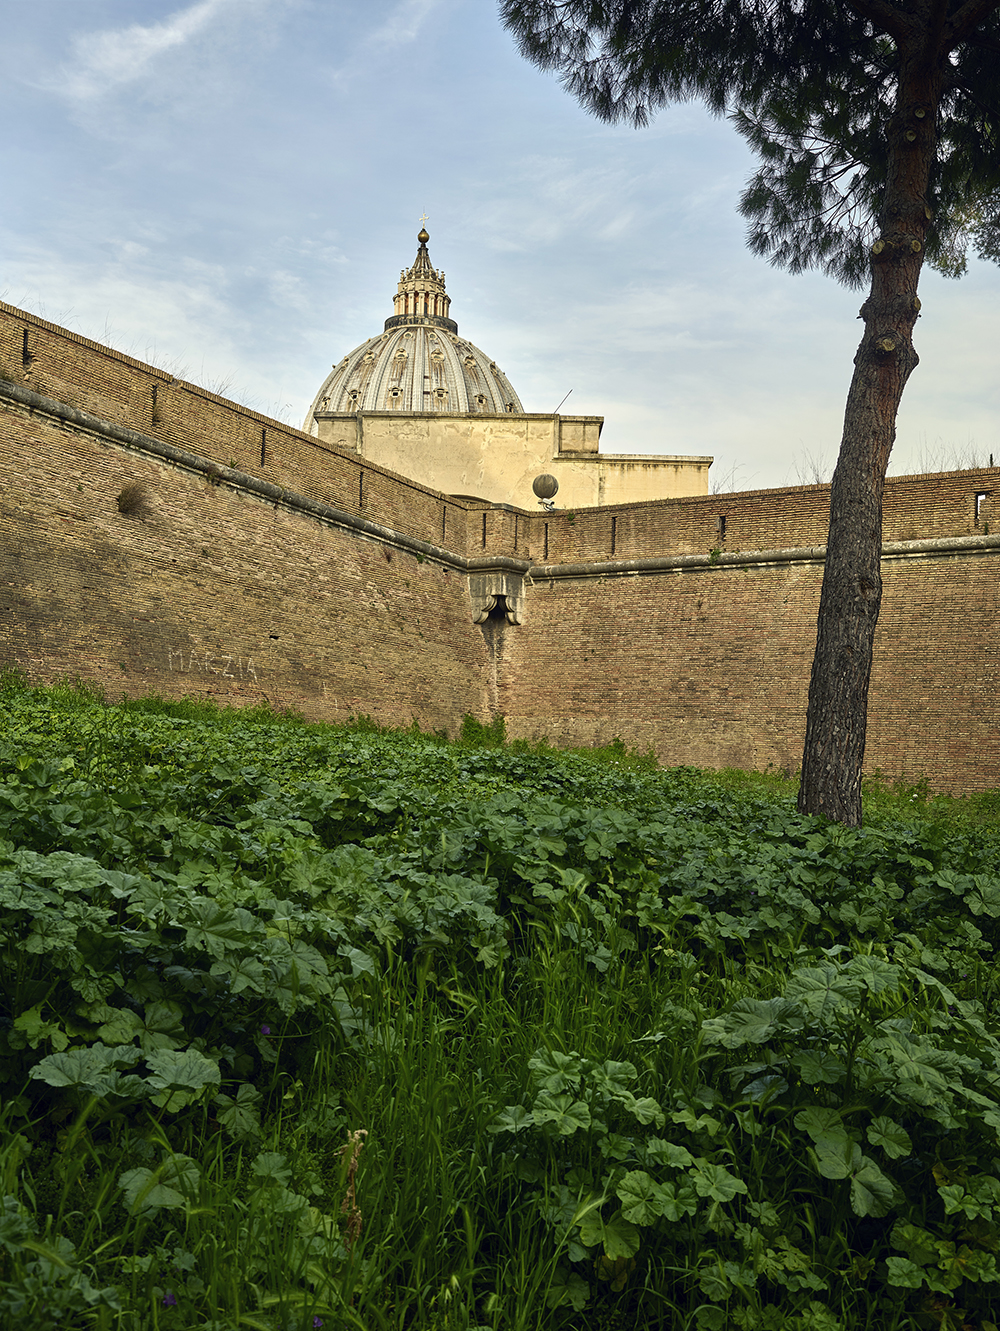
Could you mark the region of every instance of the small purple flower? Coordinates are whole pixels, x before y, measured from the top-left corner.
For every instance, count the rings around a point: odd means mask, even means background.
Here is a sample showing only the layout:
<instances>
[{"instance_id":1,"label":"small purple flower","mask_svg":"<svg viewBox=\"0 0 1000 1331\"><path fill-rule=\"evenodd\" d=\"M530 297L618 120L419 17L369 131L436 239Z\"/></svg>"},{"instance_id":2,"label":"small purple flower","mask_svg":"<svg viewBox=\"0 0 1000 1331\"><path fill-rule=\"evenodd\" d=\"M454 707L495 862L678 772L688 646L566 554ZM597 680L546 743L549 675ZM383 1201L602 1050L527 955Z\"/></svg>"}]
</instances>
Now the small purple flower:
<instances>
[{"instance_id":1,"label":"small purple flower","mask_svg":"<svg viewBox=\"0 0 1000 1331\"><path fill-rule=\"evenodd\" d=\"M321 1318L317 1314L313 1319L313 1328L322 1328L324 1324Z\"/></svg>"},{"instance_id":2,"label":"small purple flower","mask_svg":"<svg viewBox=\"0 0 1000 1331\"><path fill-rule=\"evenodd\" d=\"M270 1036L271 1032L271 1028L267 1025L261 1025L261 1034L265 1036Z\"/></svg>"},{"instance_id":3,"label":"small purple flower","mask_svg":"<svg viewBox=\"0 0 1000 1331\"><path fill-rule=\"evenodd\" d=\"M175 1295L172 1291L168 1291L162 1299L162 1303L163 1307L171 1307L177 1305L177 1299Z\"/></svg>"}]
</instances>

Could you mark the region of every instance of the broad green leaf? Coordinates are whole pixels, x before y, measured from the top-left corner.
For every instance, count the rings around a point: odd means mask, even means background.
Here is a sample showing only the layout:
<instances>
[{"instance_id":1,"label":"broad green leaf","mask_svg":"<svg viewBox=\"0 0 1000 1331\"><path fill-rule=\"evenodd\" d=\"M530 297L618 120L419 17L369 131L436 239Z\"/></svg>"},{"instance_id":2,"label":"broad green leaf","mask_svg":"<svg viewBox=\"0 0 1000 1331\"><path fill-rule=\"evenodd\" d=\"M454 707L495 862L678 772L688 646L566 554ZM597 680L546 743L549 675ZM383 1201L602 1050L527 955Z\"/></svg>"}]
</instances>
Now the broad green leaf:
<instances>
[{"instance_id":1,"label":"broad green leaf","mask_svg":"<svg viewBox=\"0 0 1000 1331\"><path fill-rule=\"evenodd\" d=\"M604 1097L628 1095L628 1084L635 1081L638 1075L635 1066L628 1062L614 1062L609 1060L590 1069L587 1075L588 1082Z\"/></svg>"},{"instance_id":2,"label":"broad green leaf","mask_svg":"<svg viewBox=\"0 0 1000 1331\"><path fill-rule=\"evenodd\" d=\"M251 913L241 908L228 908L207 897L195 897L190 903L186 914L191 922L187 924L186 944L190 947L200 947L216 958L222 958L228 950L250 943L253 937L263 933L263 927Z\"/></svg>"},{"instance_id":3,"label":"broad green leaf","mask_svg":"<svg viewBox=\"0 0 1000 1331\"><path fill-rule=\"evenodd\" d=\"M803 1004L812 1019L823 1025L828 1024L835 1013L856 1007L863 993L862 982L840 967L828 963L818 966L800 968L794 972L785 990L785 998Z\"/></svg>"},{"instance_id":4,"label":"broad green leaf","mask_svg":"<svg viewBox=\"0 0 1000 1331\"><path fill-rule=\"evenodd\" d=\"M756 1277L751 1269L744 1267L733 1261L723 1261L713 1254L715 1261L705 1266L699 1272L699 1285L706 1297L716 1302L728 1300L734 1290L745 1290L756 1284Z\"/></svg>"},{"instance_id":5,"label":"broad green leaf","mask_svg":"<svg viewBox=\"0 0 1000 1331\"><path fill-rule=\"evenodd\" d=\"M144 1028L140 1035L140 1042L143 1049L148 1052L157 1049L176 1049L188 1040L183 1023L183 1010L179 1004L172 1001L158 1000L146 1004L144 1010Z\"/></svg>"},{"instance_id":6,"label":"broad green leaf","mask_svg":"<svg viewBox=\"0 0 1000 1331\"><path fill-rule=\"evenodd\" d=\"M251 1202L264 1211L273 1215L288 1215L303 1212L308 1209L308 1201L304 1196L281 1185L262 1186L251 1194Z\"/></svg>"},{"instance_id":7,"label":"broad green leaf","mask_svg":"<svg viewBox=\"0 0 1000 1331\"><path fill-rule=\"evenodd\" d=\"M960 1246L953 1243L942 1244L941 1260L937 1264L938 1274L937 1279L942 1283L935 1283L933 1277L936 1273L925 1271L925 1278L932 1288L950 1291L958 1288L970 1275L971 1271L976 1269L976 1264L970 1260L974 1253L964 1244Z\"/></svg>"},{"instance_id":8,"label":"broad green leaf","mask_svg":"<svg viewBox=\"0 0 1000 1331\"><path fill-rule=\"evenodd\" d=\"M259 1108L263 1096L249 1083L243 1083L239 1086L235 1099L225 1095L217 1095L214 1099L218 1120L231 1136L240 1139L255 1135L260 1127Z\"/></svg>"},{"instance_id":9,"label":"broad green leaf","mask_svg":"<svg viewBox=\"0 0 1000 1331\"><path fill-rule=\"evenodd\" d=\"M521 1105L511 1105L504 1108L488 1126L490 1133L509 1132L516 1133L532 1125L535 1121L531 1112Z\"/></svg>"},{"instance_id":10,"label":"broad green leaf","mask_svg":"<svg viewBox=\"0 0 1000 1331\"><path fill-rule=\"evenodd\" d=\"M528 1062L534 1084L542 1090L557 1093L578 1086L583 1067L583 1061L579 1054L574 1052L567 1054L554 1050L539 1049Z\"/></svg>"},{"instance_id":11,"label":"broad green leaf","mask_svg":"<svg viewBox=\"0 0 1000 1331\"><path fill-rule=\"evenodd\" d=\"M543 1091L536 1097L532 1115L534 1123L539 1126L550 1125L554 1126L560 1135L571 1135L577 1131L591 1127L591 1116L589 1106L583 1101L575 1101L570 1093L555 1095Z\"/></svg>"},{"instance_id":12,"label":"broad green leaf","mask_svg":"<svg viewBox=\"0 0 1000 1331\"><path fill-rule=\"evenodd\" d=\"M604 1220L599 1209L595 1208L586 1215L580 1223L581 1242L588 1248L601 1246L606 1257L612 1260L634 1256L640 1245L640 1234L635 1225L626 1220L620 1208L610 1219Z\"/></svg>"},{"instance_id":13,"label":"broad green leaf","mask_svg":"<svg viewBox=\"0 0 1000 1331\"><path fill-rule=\"evenodd\" d=\"M664 1215L670 1200L669 1194L644 1171L628 1171L617 1185L617 1195L622 1204L622 1213L625 1219L638 1225L649 1225L654 1223L657 1218Z\"/></svg>"},{"instance_id":14,"label":"broad green leaf","mask_svg":"<svg viewBox=\"0 0 1000 1331\"><path fill-rule=\"evenodd\" d=\"M838 1109L811 1106L796 1114L793 1121L796 1127L807 1132L816 1144L822 1143L831 1147L844 1144L850 1139Z\"/></svg>"},{"instance_id":15,"label":"broad green leaf","mask_svg":"<svg viewBox=\"0 0 1000 1331\"><path fill-rule=\"evenodd\" d=\"M846 1065L839 1055L829 1049L817 1050L799 1050L790 1057L790 1063L800 1074L802 1079L807 1085L826 1084L837 1084L846 1074Z\"/></svg>"},{"instance_id":16,"label":"broad green leaf","mask_svg":"<svg viewBox=\"0 0 1000 1331\"><path fill-rule=\"evenodd\" d=\"M53 1049L58 1052L66 1049L69 1042L68 1035L58 1022L45 1021L41 1016L41 1002L35 1006L19 1014L14 1020L13 1025L14 1029L24 1032L28 1045L34 1049L44 1042L51 1041Z\"/></svg>"},{"instance_id":17,"label":"broad green leaf","mask_svg":"<svg viewBox=\"0 0 1000 1331\"><path fill-rule=\"evenodd\" d=\"M935 1048L924 1040L891 1032L877 1041L877 1050L888 1055L898 1074L897 1086L900 1092L916 1103L929 1104L938 1099L949 1105L951 1101L950 1075L955 1069L947 1051Z\"/></svg>"},{"instance_id":18,"label":"broad green leaf","mask_svg":"<svg viewBox=\"0 0 1000 1331\"><path fill-rule=\"evenodd\" d=\"M686 1182L678 1186L671 1182L662 1185L664 1194L663 1211L664 1217L674 1224L686 1215L694 1215L698 1207L697 1197L693 1188Z\"/></svg>"},{"instance_id":19,"label":"broad green leaf","mask_svg":"<svg viewBox=\"0 0 1000 1331\"><path fill-rule=\"evenodd\" d=\"M126 1204L133 1215L158 1209L180 1209L196 1199L201 1175L197 1162L185 1155L175 1155L167 1158L155 1172L143 1167L127 1171L117 1180L125 1195Z\"/></svg>"},{"instance_id":20,"label":"broad green leaf","mask_svg":"<svg viewBox=\"0 0 1000 1331\"><path fill-rule=\"evenodd\" d=\"M801 1317L800 1322L803 1331L845 1331L845 1325L826 1305L815 1300L810 1300L808 1308ZM827 1288L821 1282L818 1288Z\"/></svg>"},{"instance_id":21,"label":"broad green leaf","mask_svg":"<svg viewBox=\"0 0 1000 1331\"><path fill-rule=\"evenodd\" d=\"M130 906L151 921L162 915L166 922L174 923L181 912L185 907L189 898L187 893L171 884L157 880L143 879L130 900Z\"/></svg>"},{"instance_id":22,"label":"broad green leaf","mask_svg":"<svg viewBox=\"0 0 1000 1331\"><path fill-rule=\"evenodd\" d=\"M268 978L266 970L257 959L247 956L228 956L212 963L210 975L225 977L228 981L232 994L236 995L248 989L253 993L262 994L266 991Z\"/></svg>"},{"instance_id":23,"label":"broad green leaf","mask_svg":"<svg viewBox=\"0 0 1000 1331\"><path fill-rule=\"evenodd\" d=\"M85 1048L75 1048L47 1056L30 1070L29 1077L43 1081L54 1087L77 1087L101 1098L120 1092L120 1069L133 1067L143 1055L134 1045L106 1046L102 1044L95 1044ZM145 1089L139 1078L129 1078L135 1085L134 1093L141 1094Z\"/></svg>"},{"instance_id":24,"label":"broad green leaf","mask_svg":"<svg viewBox=\"0 0 1000 1331\"><path fill-rule=\"evenodd\" d=\"M867 1129L868 1140L872 1145L880 1147L890 1159L902 1158L911 1155L913 1149L911 1139L904 1129L892 1119L884 1116L879 1116L872 1120Z\"/></svg>"},{"instance_id":25,"label":"broad green leaf","mask_svg":"<svg viewBox=\"0 0 1000 1331\"><path fill-rule=\"evenodd\" d=\"M694 1157L685 1147L659 1138L650 1138L645 1144L645 1159L649 1163L682 1169L692 1163Z\"/></svg>"},{"instance_id":26,"label":"broad green leaf","mask_svg":"<svg viewBox=\"0 0 1000 1331\"><path fill-rule=\"evenodd\" d=\"M171 1111L175 1111L202 1098L207 1091L216 1090L222 1081L218 1063L191 1048L184 1050L158 1049L147 1053L146 1060L151 1071L148 1081L156 1093L152 1097L154 1103Z\"/></svg>"},{"instance_id":27,"label":"broad green leaf","mask_svg":"<svg viewBox=\"0 0 1000 1331\"><path fill-rule=\"evenodd\" d=\"M619 1208L606 1223L604 1229L604 1255L612 1261L622 1258L633 1257L638 1250L641 1242L638 1229L624 1217L622 1212Z\"/></svg>"},{"instance_id":28,"label":"broad green leaf","mask_svg":"<svg viewBox=\"0 0 1000 1331\"><path fill-rule=\"evenodd\" d=\"M851 1179L851 1197L852 1207L856 1214L863 1216L881 1217L889 1213L898 1196L898 1190L891 1180L884 1175L873 1160L866 1156L862 1156L860 1163L853 1168Z\"/></svg>"},{"instance_id":29,"label":"broad green leaf","mask_svg":"<svg viewBox=\"0 0 1000 1331\"><path fill-rule=\"evenodd\" d=\"M895 990L899 987L901 968L876 956L870 955L857 955L852 958L845 969L853 978L859 980L869 992L876 995L889 990Z\"/></svg>"},{"instance_id":30,"label":"broad green leaf","mask_svg":"<svg viewBox=\"0 0 1000 1331\"><path fill-rule=\"evenodd\" d=\"M712 1304L703 1304L696 1309L695 1315L698 1331L725 1331L728 1319L727 1309Z\"/></svg>"},{"instance_id":31,"label":"broad green leaf","mask_svg":"<svg viewBox=\"0 0 1000 1331\"><path fill-rule=\"evenodd\" d=\"M965 1184L940 1185L939 1192L944 1204L946 1214L955 1214L960 1211L969 1219L980 1219L989 1221L1000 1208L1000 1181L989 1176L982 1175L967 1180Z\"/></svg>"},{"instance_id":32,"label":"broad green leaf","mask_svg":"<svg viewBox=\"0 0 1000 1331\"><path fill-rule=\"evenodd\" d=\"M131 1041L145 1030L144 1024L139 1015L129 1008L110 1009L114 1013L98 1027L97 1033L100 1039L108 1043L123 1044Z\"/></svg>"},{"instance_id":33,"label":"broad green leaf","mask_svg":"<svg viewBox=\"0 0 1000 1331\"><path fill-rule=\"evenodd\" d=\"M893 1246L905 1252L912 1261L924 1265L936 1260L938 1255L937 1242L929 1232L915 1225L898 1221L893 1228L890 1237Z\"/></svg>"},{"instance_id":34,"label":"broad green leaf","mask_svg":"<svg viewBox=\"0 0 1000 1331\"><path fill-rule=\"evenodd\" d=\"M1000 1275L995 1254L978 1249L971 1249L964 1247L960 1250L961 1268L966 1279L977 1280L983 1283L1000 1283Z\"/></svg>"},{"instance_id":35,"label":"broad green leaf","mask_svg":"<svg viewBox=\"0 0 1000 1331\"><path fill-rule=\"evenodd\" d=\"M254 1174L265 1183L277 1186L284 1186L291 1180L292 1174L291 1170L287 1165L286 1157L282 1153L261 1151L254 1160L252 1167Z\"/></svg>"},{"instance_id":36,"label":"broad green leaf","mask_svg":"<svg viewBox=\"0 0 1000 1331\"><path fill-rule=\"evenodd\" d=\"M706 1160L696 1159L689 1175L696 1191L701 1196L720 1202L729 1201L738 1194L744 1194L749 1191L745 1183L722 1166L710 1163Z\"/></svg>"},{"instance_id":37,"label":"broad green leaf","mask_svg":"<svg viewBox=\"0 0 1000 1331\"><path fill-rule=\"evenodd\" d=\"M860 1169L863 1158L860 1146L846 1138L840 1141L826 1139L816 1142L814 1153L820 1175L831 1180L837 1180L849 1177L855 1170Z\"/></svg>"},{"instance_id":38,"label":"broad green leaf","mask_svg":"<svg viewBox=\"0 0 1000 1331\"><path fill-rule=\"evenodd\" d=\"M794 1004L781 997L765 1000L739 999L728 1014L703 1021L702 1029L706 1043L719 1045L724 1048L736 1049L747 1043L764 1043L778 1030L784 1028L785 1021L794 1011Z\"/></svg>"},{"instance_id":39,"label":"broad green leaf","mask_svg":"<svg viewBox=\"0 0 1000 1331\"><path fill-rule=\"evenodd\" d=\"M64 851L56 851L45 857L44 868L36 868L37 876L49 879L62 892L90 892L105 883L105 870L91 858Z\"/></svg>"},{"instance_id":40,"label":"broad green leaf","mask_svg":"<svg viewBox=\"0 0 1000 1331\"><path fill-rule=\"evenodd\" d=\"M571 1306L578 1312L582 1311L590 1298L590 1287L578 1273L560 1264L556 1271L546 1292L545 1301L548 1308L553 1309L565 1306Z\"/></svg>"},{"instance_id":41,"label":"broad green leaf","mask_svg":"<svg viewBox=\"0 0 1000 1331\"><path fill-rule=\"evenodd\" d=\"M376 974L376 966L372 957L369 953L345 944L338 949L339 954L346 957L350 961L352 972L352 978L356 978L362 974Z\"/></svg>"},{"instance_id":42,"label":"broad green leaf","mask_svg":"<svg viewBox=\"0 0 1000 1331\"><path fill-rule=\"evenodd\" d=\"M628 1091L618 1097L621 1103L638 1122L644 1125L654 1124L661 1129L665 1123L665 1114L658 1102L650 1097L636 1098Z\"/></svg>"},{"instance_id":43,"label":"broad green leaf","mask_svg":"<svg viewBox=\"0 0 1000 1331\"><path fill-rule=\"evenodd\" d=\"M606 1158L620 1162L623 1162L633 1156L636 1150L636 1142L630 1137L615 1133L610 1133L601 1138L598 1144L600 1151Z\"/></svg>"},{"instance_id":44,"label":"broad green leaf","mask_svg":"<svg viewBox=\"0 0 1000 1331\"><path fill-rule=\"evenodd\" d=\"M33 918L31 928L23 945L25 953L38 955L72 948L77 936L77 923L71 920L57 916L49 910Z\"/></svg>"},{"instance_id":45,"label":"broad green leaf","mask_svg":"<svg viewBox=\"0 0 1000 1331\"><path fill-rule=\"evenodd\" d=\"M687 1127L693 1132L703 1132L710 1137L715 1137L718 1133L722 1126L721 1121L713 1116L706 1114L699 1115L689 1108L672 1112L670 1116L673 1122Z\"/></svg>"}]
</instances>

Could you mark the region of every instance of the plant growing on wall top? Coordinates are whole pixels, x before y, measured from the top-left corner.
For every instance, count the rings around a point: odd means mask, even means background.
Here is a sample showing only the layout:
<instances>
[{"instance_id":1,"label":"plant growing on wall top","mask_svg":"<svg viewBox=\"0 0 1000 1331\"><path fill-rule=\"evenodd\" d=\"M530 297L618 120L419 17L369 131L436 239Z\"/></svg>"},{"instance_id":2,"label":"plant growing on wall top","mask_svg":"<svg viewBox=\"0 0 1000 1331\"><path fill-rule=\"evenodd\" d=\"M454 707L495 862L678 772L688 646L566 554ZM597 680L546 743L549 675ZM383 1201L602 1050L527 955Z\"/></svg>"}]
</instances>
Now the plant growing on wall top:
<instances>
[{"instance_id":1,"label":"plant growing on wall top","mask_svg":"<svg viewBox=\"0 0 1000 1331\"><path fill-rule=\"evenodd\" d=\"M1000 260L1000 0L501 0L501 14L528 59L559 72L566 87L600 118L645 123L652 111L670 102L698 95L715 113L729 115L762 161L741 199L751 249L794 272L817 266L851 286L871 285L860 314L865 323L847 403L840 455L832 483L829 535L810 693L799 808L852 824L861 822L861 777L873 642L881 601L882 496L901 394L918 360L911 337L920 306L916 288L924 258L949 275L961 274L969 242L983 258Z\"/></svg>"},{"instance_id":2,"label":"plant growing on wall top","mask_svg":"<svg viewBox=\"0 0 1000 1331\"><path fill-rule=\"evenodd\" d=\"M126 484L119 493L116 501L119 513L124 516L142 519L150 515L152 511L146 488L142 482L134 481Z\"/></svg>"}]
</instances>

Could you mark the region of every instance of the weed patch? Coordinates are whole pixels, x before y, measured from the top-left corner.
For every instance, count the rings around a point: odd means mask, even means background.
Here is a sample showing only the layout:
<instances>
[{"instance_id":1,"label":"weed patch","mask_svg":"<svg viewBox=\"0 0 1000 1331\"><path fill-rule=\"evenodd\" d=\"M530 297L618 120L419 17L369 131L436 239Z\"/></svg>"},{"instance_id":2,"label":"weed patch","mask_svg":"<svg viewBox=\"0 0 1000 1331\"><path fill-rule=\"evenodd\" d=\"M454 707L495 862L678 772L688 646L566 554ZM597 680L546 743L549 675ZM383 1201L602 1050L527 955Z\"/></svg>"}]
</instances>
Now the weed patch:
<instances>
[{"instance_id":1,"label":"weed patch","mask_svg":"<svg viewBox=\"0 0 1000 1331\"><path fill-rule=\"evenodd\" d=\"M957 801L869 782L864 830L798 816L787 776L665 770L621 744L567 755L507 738L502 717L485 726L468 717L458 742L358 721L335 729L259 708L247 713L155 698L113 705L85 683L40 690L12 670L0 675L0 1328L388 1328L450 1331L612 1328L995 1331L1000 1253L1000 853L995 794Z\"/></svg>"}]
</instances>

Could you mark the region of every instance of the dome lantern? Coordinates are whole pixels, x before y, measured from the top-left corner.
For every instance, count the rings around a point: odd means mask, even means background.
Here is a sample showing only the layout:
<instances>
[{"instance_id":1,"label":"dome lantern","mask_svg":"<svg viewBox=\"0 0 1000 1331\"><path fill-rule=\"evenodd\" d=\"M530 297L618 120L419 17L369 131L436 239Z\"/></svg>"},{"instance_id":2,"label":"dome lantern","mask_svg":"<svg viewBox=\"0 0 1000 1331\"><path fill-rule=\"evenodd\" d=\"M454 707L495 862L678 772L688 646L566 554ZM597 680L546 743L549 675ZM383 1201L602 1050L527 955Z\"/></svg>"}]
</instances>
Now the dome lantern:
<instances>
[{"instance_id":1,"label":"dome lantern","mask_svg":"<svg viewBox=\"0 0 1000 1331\"><path fill-rule=\"evenodd\" d=\"M417 235L419 248L412 267L402 270L394 303L394 314L385 321L385 330L404 325L429 323L457 334L458 324L448 317L451 300L445 289L445 273L433 268L427 247L430 236L424 228Z\"/></svg>"}]
</instances>

